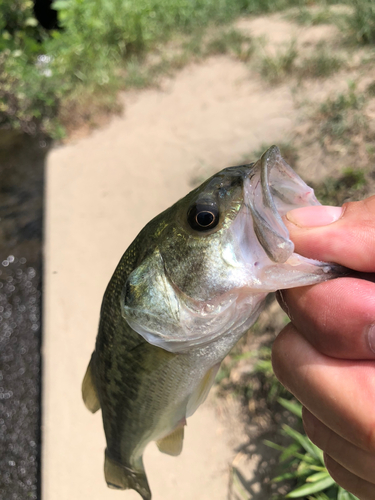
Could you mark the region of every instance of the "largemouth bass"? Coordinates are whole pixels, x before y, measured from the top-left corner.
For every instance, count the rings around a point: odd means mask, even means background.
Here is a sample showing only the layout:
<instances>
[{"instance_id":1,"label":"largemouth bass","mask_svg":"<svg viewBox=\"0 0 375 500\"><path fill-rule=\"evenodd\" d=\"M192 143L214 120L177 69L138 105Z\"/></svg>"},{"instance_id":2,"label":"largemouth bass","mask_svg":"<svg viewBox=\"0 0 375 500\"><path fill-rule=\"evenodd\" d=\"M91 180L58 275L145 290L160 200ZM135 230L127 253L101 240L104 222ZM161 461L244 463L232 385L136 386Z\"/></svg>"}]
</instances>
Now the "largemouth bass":
<instances>
[{"instance_id":1,"label":"largemouth bass","mask_svg":"<svg viewBox=\"0 0 375 500\"><path fill-rule=\"evenodd\" d=\"M156 441L160 451L177 456L182 449L186 418L193 414L206 398L222 360L258 317L267 294L278 289L314 284L334 277L336 273L334 265L310 260L297 254L281 217L293 208L319 204L313 192L281 157L279 149L273 145L256 163L226 168L213 176L147 224L123 255L105 291L96 345L83 382L83 398L88 409L93 412L101 408L107 445L105 453L105 477L109 487L120 489L134 489L146 500L152 499L142 460L144 449L150 441Z\"/></svg>"}]
</instances>

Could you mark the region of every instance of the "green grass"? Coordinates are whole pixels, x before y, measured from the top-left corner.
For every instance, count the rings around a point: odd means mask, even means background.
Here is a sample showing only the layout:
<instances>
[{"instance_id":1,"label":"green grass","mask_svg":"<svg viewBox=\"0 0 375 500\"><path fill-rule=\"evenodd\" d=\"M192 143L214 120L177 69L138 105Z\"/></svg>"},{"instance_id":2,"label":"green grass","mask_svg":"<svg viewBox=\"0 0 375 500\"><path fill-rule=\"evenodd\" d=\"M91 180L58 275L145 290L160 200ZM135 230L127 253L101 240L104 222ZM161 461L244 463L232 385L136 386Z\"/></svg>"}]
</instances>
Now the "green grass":
<instances>
[{"instance_id":1,"label":"green grass","mask_svg":"<svg viewBox=\"0 0 375 500\"><path fill-rule=\"evenodd\" d=\"M367 127L367 121L363 113L363 109L365 102L365 96L357 91L355 83L350 83L347 91L329 98L321 104L318 112L316 118L320 125L321 135L322 139L329 137L342 142L348 141L354 135L364 132Z\"/></svg>"},{"instance_id":2,"label":"green grass","mask_svg":"<svg viewBox=\"0 0 375 500\"><path fill-rule=\"evenodd\" d=\"M354 40L355 42L363 44L375 44L375 2L372 0L348 0L348 2L353 11L344 16L342 26L345 36Z\"/></svg>"},{"instance_id":3,"label":"green grass","mask_svg":"<svg viewBox=\"0 0 375 500\"><path fill-rule=\"evenodd\" d=\"M297 10L287 13L286 18L297 23L302 25L313 26L321 24L328 24L333 23L335 19L334 15L327 5L324 5L323 8L315 9L308 8L307 6L302 6Z\"/></svg>"},{"instance_id":4,"label":"green grass","mask_svg":"<svg viewBox=\"0 0 375 500\"><path fill-rule=\"evenodd\" d=\"M268 343L255 351L241 351L237 348L236 354L231 356L220 370L216 381L222 394L227 391L241 397L253 426L256 418L263 415L262 425L267 407L278 423L283 444L277 444L271 438L262 442L277 452L279 465L276 471L277 475L272 481L276 487L272 496L273 500L279 500L287 498L301 498L309 500L359 500L344 490L330 477L324 463L323 452L311 442L304 432L302 422L302 406L285 389L276 378L272 369L271 354L271 349ZM235 465L233 464L230 471L231 489L236 496L244 500L250 500L252 496L252 489L248 485ZM252 364L252 370L247 372L246 376L241 378L235 383L230 381L231 371L235 369L236 364L245 360ZM289 485L288 492L284 494L286 485ZM281 421L288 422L281 425Z\"/></svg>"},{"instance_id":5,"label":"green grass","mask_svg":"<svg viewBox=\"0 0 375 500\"><path fill-rule=\"evenodd\" d=\"M375 158L375 135L367 110L371 99L373 99L374 85L370 84L364 89L359 90L354 82L349 82L347 89L341 92L334 92L320 104L314 105L316 109L310 117L310 126L308 135L305 140L306 144L315 142L320 144L323 164L337 172L341 170L340 176L335 176L338 181L328 178L318 197L332 200L327 202L340 205L349 198L358 200L367 195L374 189L374 180L367 168L372 164ZM366 178L365 184L363 174Z\"/></svg>"},{"instance_id":6,"label":"green grass","mask_svg":"<svg viewBox=\"0 0 375 500\"><path fill-rule=\"evenodd\" d=\"M295 68L296 59L298 55L298 51L296 45L296 43L293 39L286 47L278 50L275 55L266 54L260 59L259 66L259 70L261 77L271 85L275 85L279 83L294 72Z\"/></svg>"},{"instance_id":7,"label":"green grass","mask_svg":"<svg viewBox=\"0 0 375 500\"><path fill-rule=\"evenodd\" d=\"M367 171L360 169L355 169L351 167L345 167L337 178L329 176L324 179L324 181L318 184L311 183L317 197L323 205L329 205L340 206L347 201L354 201L362 199L367 196L369 192L367 176Z\"/></svg>"},{"instance_id":8,"label":"green grass","mask_svg":"<svg viewBox=\"0 0 375 500\"><path fill-rule=\"evenodd\" d=\"M212 55L219 55L228 54L235 58L245 62L250 59L254 51L254 46L252 38L233 28L226 29L220 28L214 28L208 35L202 30L197 30L188 37L184 36L182 40L176 42L166 50L161 50L158 52L152 53L150 58L135 55L124 63L124 80L126 88L142 88L157 85L158 81L162 75L173 76L175 72L183 67L188 63L192 61L197 61Z\"/></svg>"},{"instance_id":9,"label":"green grass","mask_svg":"<svg viewBox=\"0 0 375 500\"><path fill-rule=\"evenodd\" d=\"M280 475L273 479L273 482L283 482L287 480L294 480L296 484L294 488L284 497L287 498L301 498L311 500L358 500L356 497L339 486L331 477L325 467L323 453L318 447L313 444L305 434L285 424L283 424L281 434L290 439L290 444L287 446L278 445L271 441L265 441L266 445L280 452L279 461L282 468ZM302 428L302 406L297 402L279 398L279 403L289 412L298 418L297 427Z\"/></svg>"},{"instance_id":10,"label":"green grass","mask_svg":"<svg viewBox=\"0 0 375 500\"><path fill-rule=\"evenodd\" d=\"M240 31L233 28L226 30L221 30L208 40L203 50L204 55L230 54L234 56L238 59L245 62L249 60L254 52L255 48L253 40L250 36L246 35Z\"/></svg>"},{"instance_id":11,"label":"green grass","mask_svg":"<svg viewBox=\"0 0 375 500\"><path fill-rule=\"evenodd\" d=\"M0 0L0 126L20 128L29 132L39 127L49 132L62 128L56 120L68 115L67 108L72 112L74 99L79 99L77 107L83 117L90 113L83 110L84 103L90 100L92 109L112 110L116 108L114 96L119 89L129 86L142 87L153 84L160 74L172 74L191 58L204 57L211 54L230 54L242 61L248 61L254 54L254 42L235 30L227 28L228 24L240 15L268 13L294 7L299 7L299 22L314 24L328 19L327 2L322 2L323 8L318 10L306 8L312 3L307 0L136 0L93 0L88 3L81 0L56 0L53 5L59 12L60 23L64 29L50 34L38 26L32 11L33 0ZM260 74L271 84L279 83L290 75L305 77L328 76L341 67L341 61L328 53L320 52L298 65L296 44L292 43L274 56L265 55L259 63ZM346 16L346 29L358 42L375 43L375 8L372 0L354 0L353 12ZM186 38L184 44L177 53L160 55L158 62L149 65L146 55L152 51L161 51L170 40L181 35ZM213 36L208 36L213 26L220 27ZM46 56L49 62L41 64L37 59Z\"/></svg>"},{"instance_id":12,"label":"green grass","mask_svg":"<svg viewBox=\"0 0 375 500\"><path fill-rule=\"evenodd\" d=\"M299 78L326 78L339 70L345 65L343 58L335 54L333 50L329 48L327 48L325 44L318 44L312 55L303 59L296 68L296 72Z\"/></svg>"},{"instance_id":13,"label":"green grass","mask_svg":"<svg viewBox=\"0 0 375 500\"><path fill-rule=\"evenodd\" d=\"M63 30L49 34L38 26L32 10L33 0L0 0L0 126L20 128L28 132L39 127L50 132L61 109L63 117L67 114L64 110L66 102L71 103L77 95L82 103L87 102L86 94L90 96L94 109L96 96L103 102L103 94L114 94L126 84L140 87L148 84L156 74L184 64L188 50L173 59L165 58L156 67L139 70L140 57L179 34L191 36L193 45L200 45L195 32L215 26L226 25L240 15L275 11L298 4L300 0L94 0L87 2L81 0L56 0L53 5L59 14L59 20ZM252 52L251 44L245 41L234 31L225 30L224 34L215 38L206 48L207 54L232 52L242 60L248 60ZM47 55L50 61L42 69L37 63L38 57ZM134 63L135 55L139 59ZM124 71L127 75L124 81Z\"/></svg>"},{"instance_id":14,"label":"green grass","mask_svg":"<svg viewBox=\"0 0 375 500\"><path fill-rule=\"evenodd\" d=\"M311 55L300 59L297 47L295 41L291 41L291 43L283 49L281 49L274 55L265 54L257 65L262 78L272 85L278 84L289 78L296 78L299 80L310 78L327 78L341 69L345 67L346 63L342 56L337 55L323 43L318 44Z\"/></svg>"}]
</instances>

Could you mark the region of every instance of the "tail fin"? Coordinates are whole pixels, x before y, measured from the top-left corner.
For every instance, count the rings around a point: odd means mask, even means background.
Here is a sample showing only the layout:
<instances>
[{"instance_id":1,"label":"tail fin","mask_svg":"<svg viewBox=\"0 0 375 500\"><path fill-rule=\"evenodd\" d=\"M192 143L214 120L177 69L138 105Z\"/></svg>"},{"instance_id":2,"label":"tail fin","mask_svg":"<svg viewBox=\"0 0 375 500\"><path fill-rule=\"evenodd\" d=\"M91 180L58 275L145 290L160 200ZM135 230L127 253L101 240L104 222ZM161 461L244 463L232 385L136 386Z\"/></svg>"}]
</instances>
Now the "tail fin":
<instances>
[{"instance_id":1,"label":"tail fin","mask_svg":"<svg viewBox=\"0 0 375 500\"><path fill-rule=\"evenodd\" d=\"M116 489L133 489L139 493L143 500L151 500L151 493L143 466L139 471L135 471L111 459L108 455L106 450L104 467L105 477L108 487Z\"/></svg>"},{"instance_id":2,"label":"tail fin","mask_svg":"<svg viewBox=\"0 0 375 500\"><path fill-rule=\"evenodd\" d=\"M92 373L92 364L93 356L92 356L82 383L82 396L85 404L89 411L94 413L101 408L100 404Z\"/></svg>"}]
</instances>

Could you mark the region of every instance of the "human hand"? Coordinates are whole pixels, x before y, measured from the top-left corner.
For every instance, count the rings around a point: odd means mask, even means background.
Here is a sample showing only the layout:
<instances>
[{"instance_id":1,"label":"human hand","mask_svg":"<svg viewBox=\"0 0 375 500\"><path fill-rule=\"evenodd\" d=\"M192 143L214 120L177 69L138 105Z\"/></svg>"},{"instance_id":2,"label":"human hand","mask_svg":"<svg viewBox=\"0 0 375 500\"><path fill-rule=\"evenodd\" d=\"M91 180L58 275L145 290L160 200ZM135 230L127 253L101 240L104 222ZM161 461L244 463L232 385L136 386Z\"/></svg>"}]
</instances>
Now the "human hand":
<instances>
[{"instance_id":1,"label":"human hand","mask_svg":"<svg viewBox=\"0 0 375 500\"><path fill-rule=\"evenodd\" d=\"M276 376L303 404L303 421L306 432L310 439L324 451L326 467L336 482L362 500L375 500L375 274L367 274L365 280L358 277L345 277L307 287L279 291L279 302L291 319L291 323L285 327L274 342L273 351L273 365ZM308 207L289 212L287 225L297 253L319 260L337 263L363 273L375 273L375 196L363 201L345 204L343 210L333 207Z\"/></svg>"}]
</instances>

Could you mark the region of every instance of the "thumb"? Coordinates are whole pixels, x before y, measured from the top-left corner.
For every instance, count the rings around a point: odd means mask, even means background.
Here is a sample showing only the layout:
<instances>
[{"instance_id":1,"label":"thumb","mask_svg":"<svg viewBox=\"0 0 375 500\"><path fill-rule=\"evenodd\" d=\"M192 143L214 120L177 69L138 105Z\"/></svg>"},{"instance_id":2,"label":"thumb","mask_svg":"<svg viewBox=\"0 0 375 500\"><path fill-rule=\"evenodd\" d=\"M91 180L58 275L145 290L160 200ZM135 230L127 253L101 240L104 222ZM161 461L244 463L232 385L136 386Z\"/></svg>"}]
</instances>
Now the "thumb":
<instances>
[{"instance_id":1,"label":"thumb","mask_svg":"<svg viewBox=\"0 0 375 500\"><path fill-rule=\"evenodd\" d=\"M285 222L291 238L295 245L296 252L307 257L323 261L334 262L357 271L366 272L375 272L375 195L362 201L346 203L341 207L320 206L304 207L287 212Z\"/></svg>"}]
</instances>

